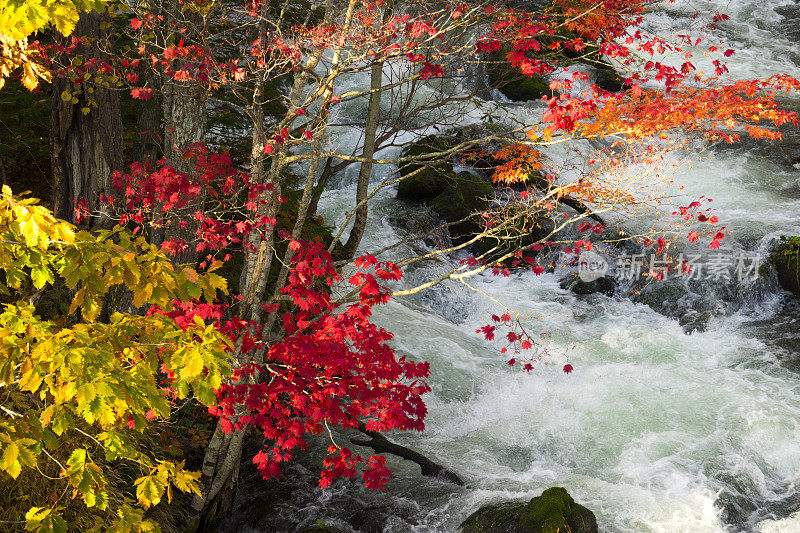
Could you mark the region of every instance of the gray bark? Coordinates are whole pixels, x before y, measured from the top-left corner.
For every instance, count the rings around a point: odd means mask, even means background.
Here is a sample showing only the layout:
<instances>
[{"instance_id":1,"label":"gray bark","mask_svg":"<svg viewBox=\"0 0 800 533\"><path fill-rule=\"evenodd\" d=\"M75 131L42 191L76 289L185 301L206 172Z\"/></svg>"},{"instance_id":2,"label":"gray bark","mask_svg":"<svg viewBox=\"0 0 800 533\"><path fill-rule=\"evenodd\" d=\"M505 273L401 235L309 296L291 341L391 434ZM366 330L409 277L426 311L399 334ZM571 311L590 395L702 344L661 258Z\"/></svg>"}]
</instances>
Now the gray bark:
<instances>
[{"instance_id":1,"label":"gray bark","mask_svg":"<svg viewBox=\"0 0 800 533\"><path fill-rule=\"evenodd\" d=\"M57 76L53 81L53 92L51 108L51 159L54 183L54 209L58 217L76 223L75 201L85 200L90 213L99 215L86 221L89 228L106 223L109 206L101 201L101 195L112 197L119 202L123 197L112 187L112 171L122 170L122 126L118 93L92 81L77 83ZM88 37L90 43L82 45L84 57L102 60L107 57L100 45L109 32L100 29L100 24L109 17L93 11L81 14L73 36ZM65 100L61 95L75 97L78 103L73 103L73 98Z\"/></svg>"},{"instance_id":2,"label":"gray bark","mask_svg":"<svg viewBox=\"0 0 800 533\"><path fill-rule=\"evenodd\" d=\"M185 152L195 143L201 143L205 139L207 119L207 91L204 84L194 79L181 82L164 75L162 90L162 112L164 127L164 155L167 165L186 175L193 181L199 180L194 167L195 161L184 157ZM163 228L153 228L151 240L157 245L172 238L187 242L187 249L172 258L174 264L195 263L199 260L196 248L197 232L201 225L194 217L195 212L203 209L205 201L205 189L198 196L190 200L185 207L174 209L167 213L156 215L164 217ZM167 10L171 17L178 17L180 10L176 0L170 0ZM179 69L184 65L176 63L172 68ZM167 36L167 41L174 40L175 35Z\"/></svg>"},{"instance_id":3,"label":"gray bark","mask_svg":"<svg viewBox=\"0 0 800 533\"><path fill-rule=\"evenodd\" d=\"M365 126L365 138L362 156L366 161L362 163L359 169L356 197L356 211L354 219L354 223L347 241L342 247L341 252L336 254L337 259L351 259L355 253L361 241L366 227L368 212L368 204L367 200L369 189L369 182L373 165L371 161L374 155L376 143L376 135L380 110L383 62L376 62L371 69L371 89L367 118Z\"/></svg>"}]
</instances>

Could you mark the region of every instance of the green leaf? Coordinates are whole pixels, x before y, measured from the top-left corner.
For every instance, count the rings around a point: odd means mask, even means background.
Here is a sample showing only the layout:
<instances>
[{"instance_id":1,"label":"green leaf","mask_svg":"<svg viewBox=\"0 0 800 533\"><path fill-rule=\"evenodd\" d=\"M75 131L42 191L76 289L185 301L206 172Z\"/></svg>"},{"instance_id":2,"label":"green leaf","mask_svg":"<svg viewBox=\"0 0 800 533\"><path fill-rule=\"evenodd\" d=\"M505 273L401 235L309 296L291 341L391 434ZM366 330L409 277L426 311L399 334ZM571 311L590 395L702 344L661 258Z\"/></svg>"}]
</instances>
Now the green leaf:
<instances>
[{"instance_id":1,"label":"green leaf","mask_svg":"<svg viewBox=\"0 0 800 533\"><path fill-rule=\"evenodd\" d=\"M54 515L52 509L33 507L26 513L25 517L26 521L25 530L40 533L66 533L67 529L67 524L60 516Z\"/></svg>"}]
</instances>

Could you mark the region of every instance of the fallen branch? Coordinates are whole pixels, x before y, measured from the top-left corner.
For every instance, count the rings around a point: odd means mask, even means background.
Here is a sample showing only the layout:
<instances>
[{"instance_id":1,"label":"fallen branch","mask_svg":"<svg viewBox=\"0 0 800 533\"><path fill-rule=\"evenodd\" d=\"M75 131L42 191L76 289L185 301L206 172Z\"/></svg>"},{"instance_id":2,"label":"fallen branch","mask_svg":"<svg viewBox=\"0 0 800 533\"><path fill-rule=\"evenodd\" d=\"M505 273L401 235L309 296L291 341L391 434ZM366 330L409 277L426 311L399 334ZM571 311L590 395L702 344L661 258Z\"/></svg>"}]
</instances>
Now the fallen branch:
<instances>
[{"instance_id":1,"label":"fallen branch","mask_svg":"<svg viewBox=\"0 0 800 533\"><path fill-rule=\"evenodd\" d=\"M465 485L463 481L458 475L439 464L429 459L420 453L390 441L378 432L367 430L363 423L359 423L358 430L371 438L370 440L351 438L350 441L356 445L369 447L379 453L388 453L416 463L420 466L422 475L432 477L462 486Z\"/></svg>"}]
</instances>

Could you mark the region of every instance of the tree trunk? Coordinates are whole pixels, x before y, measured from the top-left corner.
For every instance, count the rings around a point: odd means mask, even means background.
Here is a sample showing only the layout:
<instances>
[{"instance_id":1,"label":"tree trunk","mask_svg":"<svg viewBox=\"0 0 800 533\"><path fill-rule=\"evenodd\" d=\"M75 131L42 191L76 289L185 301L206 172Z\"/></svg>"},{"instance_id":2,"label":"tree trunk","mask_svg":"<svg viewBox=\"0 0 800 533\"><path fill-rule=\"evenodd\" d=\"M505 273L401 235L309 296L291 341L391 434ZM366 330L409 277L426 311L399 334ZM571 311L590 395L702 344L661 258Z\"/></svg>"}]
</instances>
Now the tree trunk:
<instances>
[{"instance_id":1,"label":"tree trunk","mask_svg":"<svg viewBox=\"0 0 800 533\"><path fill-rule=\"evenodd\" d=\"M162 84L162 107L164 130L164 156L168 165L189 177L194 183L199 179L194 167L194 161L183 156L193 143L201 143L205 139L207 119L207 90L203 83L194 79L180 82L165 75ZM198 196L189 200L186 206L163 214L165 224L160 228L153 228L151 240L155 245L173 239L187 242L187 248L173 257L173 264L195 263L199 260L196 245L197 234L201 223L194 218L195 211L203 210L205 199L205 187ZM170 17L188 16L180 13L180 7L176 0L171 0L166 8ZM202 25L199 20L194 21L201 32ZM168 35L167 43L175 39L175 35ZM175 63L174 70L178 70L183 66Z\"/></svg>"},{"instance_id":2,"label":"tree trunk","mask_svg":"<svg viewBox=\"0 0 800 533\"><path fill-rule=\"evenodd\" d=\"M57 77L53 79L53 92L51 108L51 159L54 183L54 209L58 217L77 223L75 207L77 201L86 202L85 206L94 217L85 221L90 228L108 222L108 205L101 197L113 197L119 202L123 197L112 186L112 171L122 170L122 126L118 93L92 81L76 83L67 78ZM100 25L109 18L94 11L81 14L73 37L87 37L87 42L82 45L82 53L86 59L95 58L101 61L107 58L100 45L108 34L107 30L101 30Z\"/></svg>"},{"instance_id":3,"label":"tree trunk","mask_svg":"<svg viewBox=\"0 0 800 533\"><path fill-rule=\"evenodd\" d=\"M215 531L220 521L230 514L236 492L246 430L235 431L225 434L218 423L211 441L207 447L202 468L201 495L193 495L188 522L188 531Z\"/></svg>"},{"instance_id":4,"label":"tree trunk","mask_svg":"<svg viewBox=\"0 0 800 533\"><path fill-rule=\"evenodd\" d=\"M140 101L136 122L136 133L131 156L133 161L137 161L152 168L163 155L163 131L161 120L162 99L160 94L154 92L152 99ZM151 75L149 86L157 86L161 80L156 81L156 76Z\"/></svg>"},{"instance_id":5,"label":"tree trunk","mask_svg":"<svg viewBox=\"0 0 800 533\"><path fill-rule=\"evenodd\" d=\"M377 129L381 103L383 62L377 62L372 65L371 72L371 90L365 130L364 146L362 156L366 161L362 162L359 171L356 196L356 207L354 223L347 241L342 247L340 252L335 254L338 259L351 259L355 253L361 241L366 227L368 211L367 197L369 190L369 182L373 165L371 161L375 151Z\"/></svg>"}]
</instances>

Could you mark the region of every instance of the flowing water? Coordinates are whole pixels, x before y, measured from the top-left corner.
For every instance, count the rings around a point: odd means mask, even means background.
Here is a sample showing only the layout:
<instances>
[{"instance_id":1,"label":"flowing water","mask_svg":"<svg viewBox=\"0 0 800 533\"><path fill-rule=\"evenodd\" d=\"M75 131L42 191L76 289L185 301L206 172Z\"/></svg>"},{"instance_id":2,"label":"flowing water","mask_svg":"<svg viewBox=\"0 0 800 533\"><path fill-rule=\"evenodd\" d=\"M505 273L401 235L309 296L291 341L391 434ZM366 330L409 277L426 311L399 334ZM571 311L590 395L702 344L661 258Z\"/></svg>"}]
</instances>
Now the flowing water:
<instances>
[{"instance_id":1,"label":"flowing water","mask_svg":"<svg viewBox=\"0 0 800 533\"><path fill-rule=\"evenodd\" d=\"M395 334L396 351L431 363L429 411L424 434L393 434L392 439L420 451L463 476L467 489L420 477L416 466L389 458L396 477L385 494L367 491L357 482L340 481L325 492L307 483L318 464L311 453L289 468L280 488L258 482L250 472L240 494L236 515L225 524L228 531L274 531L311 526L315 521L365 531L454 531L465 517L487 502L529 498L554 485L562 486L597 515L601 530L613 532L716 532L723 531L800 532L800 377L800 306L777 287L774 280L667 283L651 286L636 296L619 290L615 296L578 297L559 287L559 272L537 276L521 272L505 278L482 274L469 283L517 311L539 317L528 324L530 331L549 335L550 364L527 374L508 367L495 346L474 333L500 307L485 296L462 285L447 284L410 298L393 301L377 312L377 321ZM720 218L732 232L724 247L729 253L765 254L772 239L781 234L800 235L800 144L797 133L776 147L749 143L736 148L717 147L712 158L697 158L677 173L688 197L711 196ZM732 17L716 34L739 52L728 63L733 78L762 77L784 71L800 77L800 5L790 0L692 0L692 9L719 9ZM424 209L399 202L392 188L377 196L362 248L374 250L403 236L397 220L424 219ZM324 198L319 212L329 221L340 221L354 194L352 168ZM648 24L680 24L688 18L686 9L668 5L663 12L649 15ZM433 262L408 272L406 283L427 279L446 266ZM518 116L534 116L540 109L532 104L505 106ZM341 129L335 141L342 145L356 142L352 131ZM378 166L376 182L395 169ZM576 369L568 376L559 370L567 361ZM272 515L260 516L265 505L271 506ZM363 109L351 109L353 116L363 115Z\"/></svg>"}]
</instances>

